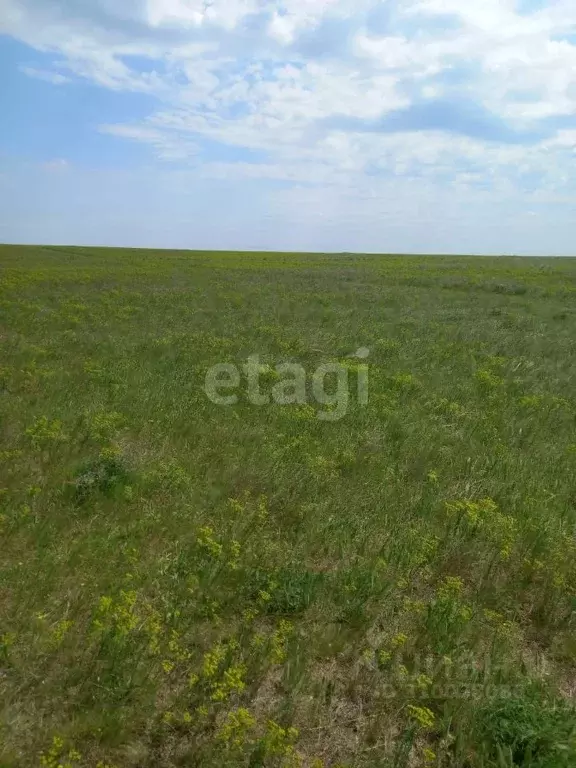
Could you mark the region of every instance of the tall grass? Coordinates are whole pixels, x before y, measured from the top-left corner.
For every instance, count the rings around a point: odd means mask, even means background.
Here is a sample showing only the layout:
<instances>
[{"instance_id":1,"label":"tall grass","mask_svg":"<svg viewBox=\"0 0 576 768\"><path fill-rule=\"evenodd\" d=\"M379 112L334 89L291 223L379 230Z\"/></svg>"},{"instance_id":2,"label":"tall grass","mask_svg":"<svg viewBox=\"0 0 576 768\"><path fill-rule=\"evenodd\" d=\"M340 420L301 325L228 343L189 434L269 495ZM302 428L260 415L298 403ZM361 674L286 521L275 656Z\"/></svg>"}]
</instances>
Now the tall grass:
<instances>
[{"instance_id":1,"label":"tall grass","mask_svg":"<svg viewBox=\"0 0 576 768\"><path fill-rule=\"evenodd\" d=\"M573 700L576 684L576 501L575 492L576 262L568 260L176 252L3 246L0 257L0 766L145 768L185 766L335 766L566 767L576 765ZM216 406L202 388L209 366L259 355L264 363L299 362L310 374L323 362L347 360L360 346L370 349L369 404L363 407L352 399L345 419L320 422L311 406Z\"/></svg>"}]
</instances>

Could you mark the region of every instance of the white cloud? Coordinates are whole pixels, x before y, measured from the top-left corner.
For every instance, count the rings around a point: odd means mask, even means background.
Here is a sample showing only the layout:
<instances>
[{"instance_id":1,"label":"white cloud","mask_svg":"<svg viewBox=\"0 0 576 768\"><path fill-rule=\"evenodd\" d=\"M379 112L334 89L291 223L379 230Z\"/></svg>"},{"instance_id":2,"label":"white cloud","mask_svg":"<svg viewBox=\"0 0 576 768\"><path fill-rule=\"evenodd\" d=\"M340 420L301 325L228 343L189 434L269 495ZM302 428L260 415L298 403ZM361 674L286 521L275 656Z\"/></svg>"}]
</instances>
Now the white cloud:
<instances>
[{"instance_id":1,"label":"white cloud","mask_svg":"<svg viewBox=\"0 0 576 768\"><path fill-rule=\"evenodd\" d=\"M539 12L520 14L516 0L389 0L172 0L100 0L52 3L48 0L6 0L0 30L54 56L55 69L23 67L24 73L57 84L65 83L71 74L112 90L146 93L158 99L158 108L140 123L107 124L103 115L101 132L149 145L158 157L198 167L203 175L276 179L352 190L358 198L374 187L374 175L409 180L427 178L430 184L475 187L483 184L498 191L516 189L522 195L537 176L543 189L563 193L572 182L573 133L541 127L543 120L576 113L576 48L569 35L576 32L576 5L566 0L553 0ZM457 105L443 125L395 126L395 133L383 133L386 117L417 102L436 99ZM202 158L203 141L222 143L238 155L238 162ZM476 103L479 115L458 117L458 104ZM148 58L149 67L135 66L133 56ZM533 132L534 138L528 148L521 136Z\"/></svg>"},{"instance_id":2,"label":"white cloud","mask_svg":"<svg viewBox=\"0 0 576 768\"><path fill-rule=\"evenodd\" d=\"M154 147L159 158L170 161L184 160L196 155L198 151L198 145L186 136L181 137L176 133L170 133L145 125L105 124L100 126L99 130L103 133L148 144Z\"/></svg>"},{"instance_id":3,"label":"white cloud","mask_svg":"<svg viewBox=\"0 0 576 768\"><path fill-rule=\"evenodd\" d=\"M70 78L54 71L44 70L28 66L20 66L19 70L30 77L37 79L56 85L61 85L70 82Z\"/></svg>"},{"instance_id":4,"label":"white cloud","mask_svg":"<svg viewBox=\"0 0 576 768\"><path fill-rule=\"evenodd\" d=\"M268 29L268 34L282 44L287 45L293 42L301 31L314 29L325 16L334 15L353 16L349 4L338 0L285 0L276 4Z\"/></svg>"},{"instance_id":5,"label":"white cloud","mask_svg":"<svg viewBox=\"0 0 576 768\"><path fill-rule=\"evenodd\" d=\"M573 129L569 130L561 130L557 132L556 136L547 142L545 146L547 149L546 145L551 146L567 147L576 150L576 130Z\"/></svg>"},{"instance_id":6,"label":"white cloud","mask_svg":"<svg viewBox=\"0 0 576 768\"><path fill-rule=\"evenodd\" d=\"M268 27L268 34L282 44L289 44L293 41L296 31L297 25L294 19L287 15L281 15L276 12L273 16Z\"/></svg>"},{"instance_id":7,"label":"white cloud","mask_svg":"<svg viewBox=\"0 0 576 768\"><path fill-rule=\"evenodd\" d=\"M256 11L258 7L257 0L148 0L145 4L147 21L151 27L197 27L212 24L232 30L247 15Z\"/></svg>"}]
</instances>

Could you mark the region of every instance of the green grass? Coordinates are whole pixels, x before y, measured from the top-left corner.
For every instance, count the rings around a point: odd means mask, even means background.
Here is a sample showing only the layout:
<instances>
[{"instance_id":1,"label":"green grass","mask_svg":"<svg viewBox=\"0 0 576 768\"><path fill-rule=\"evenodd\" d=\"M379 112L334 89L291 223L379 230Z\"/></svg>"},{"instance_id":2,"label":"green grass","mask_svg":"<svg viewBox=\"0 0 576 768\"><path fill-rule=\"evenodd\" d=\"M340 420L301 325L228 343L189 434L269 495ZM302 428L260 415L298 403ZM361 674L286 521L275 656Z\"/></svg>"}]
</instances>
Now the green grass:
<instances>
[{"instance_id":1,"label":"green grass","mask_svg":"<svg viewBox=\"0 0 576 768\"><path fill-rule=\"evenodd\" d=\"M576 260L216 253L2 246L0 255L0 767L51 766L136 768L274 766L567 768L576 764L573 695L576 690L576 398ZM333 423L316 419L316 406L214 405L203 390L209 367L259 354L264 364L299 362L311 376L320 363L342 361L361 346L369 348L369 405L352 400L346 417Z\"/></svg>"}]
</instances>

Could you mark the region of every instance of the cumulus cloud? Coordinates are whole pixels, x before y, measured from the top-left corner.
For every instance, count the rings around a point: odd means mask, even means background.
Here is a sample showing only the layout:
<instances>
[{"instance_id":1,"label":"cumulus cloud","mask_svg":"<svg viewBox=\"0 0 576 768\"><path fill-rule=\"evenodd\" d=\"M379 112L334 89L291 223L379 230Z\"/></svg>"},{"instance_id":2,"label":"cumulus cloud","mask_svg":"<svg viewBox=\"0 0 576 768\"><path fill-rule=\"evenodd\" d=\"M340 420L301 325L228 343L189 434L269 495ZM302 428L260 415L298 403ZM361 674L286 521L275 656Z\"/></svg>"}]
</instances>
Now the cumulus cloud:
<instances>
[{"instance_id":1,"label":"cumulus cloud","mask_svg":"<svg viewBox=\"0 0 576 768\"><path fill-rule=\"evenodd\" d=\"M571 184L570 164L574 161L574 133L565 122L576 110L576 4L567 0L554 0L533 10L519 0L325 0L87 0L81 3L70 0L5 0L0 30L54 57L54 70L23 67L25 73L63 86L72 75L111 90L146 93L157 99L157 107L143 122L100 125L100 130L119 138L146 143L159 158L200 168L203 175L261 178L354 190L359 199L380 180L426 178L444 184L523 193L536 187L563 194ZM201 157L206 141L252 155L231 162Z\"/></svg>"}]
</instances>

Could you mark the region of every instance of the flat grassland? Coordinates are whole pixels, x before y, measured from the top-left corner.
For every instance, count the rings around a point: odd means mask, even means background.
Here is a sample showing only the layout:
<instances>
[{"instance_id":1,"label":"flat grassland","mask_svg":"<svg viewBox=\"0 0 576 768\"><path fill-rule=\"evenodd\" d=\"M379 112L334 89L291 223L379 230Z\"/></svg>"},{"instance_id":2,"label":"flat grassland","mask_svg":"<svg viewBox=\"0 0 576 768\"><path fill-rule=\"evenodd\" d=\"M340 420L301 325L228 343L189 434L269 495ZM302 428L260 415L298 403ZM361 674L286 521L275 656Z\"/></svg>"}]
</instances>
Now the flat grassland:
<instances>
[{"instance_id":1,"label":"flat grassland","mask_svg":"<svg viewBox=\"0 0 576 768\"><path fill-rule=\"evenodd\" d=\"M576 260L555 259L224 253L4 246L0 248L0 766L11 767L133 768L271 766L554 768L576 766L573 697L576 687ZM259 353L262 390L275 385L277 363L298 362L311 378L321 363L342 362L350 378L347 415L335 422L317 419L320 403L252 405L241 392L237 405L216 405L203 390L207 370L220 362L241 365ZM369 404L358 403L354 380L369 371ZM350 357L362 346L370 352L364 361Z\"/></svg>"}]
</instances>

